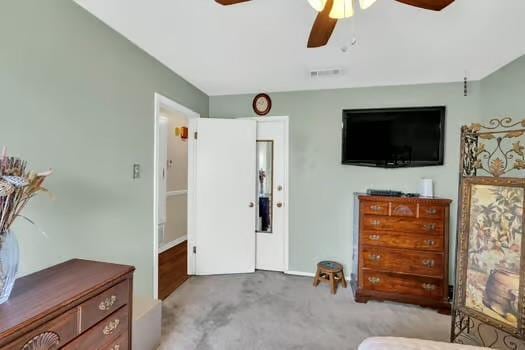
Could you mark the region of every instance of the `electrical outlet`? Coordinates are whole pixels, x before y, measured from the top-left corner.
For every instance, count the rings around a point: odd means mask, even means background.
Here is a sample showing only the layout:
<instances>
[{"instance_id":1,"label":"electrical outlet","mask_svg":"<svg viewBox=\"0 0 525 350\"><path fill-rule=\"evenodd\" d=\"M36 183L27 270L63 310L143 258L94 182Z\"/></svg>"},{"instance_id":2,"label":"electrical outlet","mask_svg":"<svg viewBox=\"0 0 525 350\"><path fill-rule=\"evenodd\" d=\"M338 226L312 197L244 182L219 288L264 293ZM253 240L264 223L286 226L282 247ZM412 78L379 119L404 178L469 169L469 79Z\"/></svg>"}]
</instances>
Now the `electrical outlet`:
<instances>
[{"instance_id":1,"label":"electrical outlet","mask_svg":"<svg viewBox=\"0 0 525 350\"><path fill-rule=\"evenodd\" d=\"M133 164L133 179L137 179L140 178L140 164Z\"/></svg>"}]
</instances>

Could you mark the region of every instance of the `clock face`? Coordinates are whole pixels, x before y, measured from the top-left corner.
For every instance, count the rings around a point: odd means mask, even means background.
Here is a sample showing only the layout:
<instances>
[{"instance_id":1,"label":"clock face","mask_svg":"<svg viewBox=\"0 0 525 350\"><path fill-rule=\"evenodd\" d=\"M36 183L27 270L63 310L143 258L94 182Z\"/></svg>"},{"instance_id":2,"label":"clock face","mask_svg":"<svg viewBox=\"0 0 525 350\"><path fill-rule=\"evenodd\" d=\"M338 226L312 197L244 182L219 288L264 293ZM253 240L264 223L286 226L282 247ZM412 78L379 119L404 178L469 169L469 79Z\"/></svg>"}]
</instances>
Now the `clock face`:
<instances>
[{"instance_id":1,"label":"clock face","mask_svg":"<svg viewBox=\"0 0 525 350\"><path fill-rule=\"evenodd\" d=\"M271 109L271 101L270 97L266 94L259 94L254 98L253 103L253 108L256 114L261 115L265 115L269 113Z\"/></svg>"},{"instance_id":2,"label":"clock face","mask_svg":"<svg viewBox=\"0 0 525 350\"><path fill-rule=\"evenodd\" d=\"M260 111L265 111L268 107L268 100L262 97L261 97L257 100L256 105L257 103L257 109Z\"/></svg>"}]
</instances>

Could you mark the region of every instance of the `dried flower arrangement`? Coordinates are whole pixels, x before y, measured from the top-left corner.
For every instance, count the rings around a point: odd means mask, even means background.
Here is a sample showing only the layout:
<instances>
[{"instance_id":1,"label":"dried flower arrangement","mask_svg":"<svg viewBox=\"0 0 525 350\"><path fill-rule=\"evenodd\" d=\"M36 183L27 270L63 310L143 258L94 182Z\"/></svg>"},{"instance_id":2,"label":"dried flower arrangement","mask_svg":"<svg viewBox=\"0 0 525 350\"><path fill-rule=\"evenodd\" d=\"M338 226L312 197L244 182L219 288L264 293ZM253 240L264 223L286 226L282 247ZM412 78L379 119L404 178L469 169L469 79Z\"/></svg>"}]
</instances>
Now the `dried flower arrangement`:
<instances>
[{"instance_id":1,"label":"dried flower arrangement","mask_svg":"<svg viewBox=\"0 0 525 350\"><path fill-rule=\"evenodd\" d=\"M21 216L21 212L28 202L32 198L40 192L47 192L47 190L42 186L46 177L52 173L51 170L40 173L36 173L27 169L27 162L18 158L7 156L6 148L4 146L0 158L0 237L6 234L17 217Z\"/></svg>"}]
</instances>

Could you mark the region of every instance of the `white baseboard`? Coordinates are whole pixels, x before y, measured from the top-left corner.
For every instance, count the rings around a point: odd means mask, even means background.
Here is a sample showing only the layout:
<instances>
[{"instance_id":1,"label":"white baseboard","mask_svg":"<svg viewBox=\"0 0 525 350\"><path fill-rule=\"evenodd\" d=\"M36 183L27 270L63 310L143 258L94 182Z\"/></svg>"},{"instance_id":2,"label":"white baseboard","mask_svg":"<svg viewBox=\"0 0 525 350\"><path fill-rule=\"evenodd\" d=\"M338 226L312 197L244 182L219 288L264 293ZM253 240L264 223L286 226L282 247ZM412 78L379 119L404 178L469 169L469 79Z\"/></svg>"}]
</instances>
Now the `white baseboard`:
<instances>
[{"instance_id":1,"label":"white baseboard","mask_svg":"<svg viewBox=\"0 0 525 350\"><path fill-rule=\"evenodd\" d=\"M310 277L314 277L316 275L313 273L297 271L293 271L289 270L284 272L286 273L285 274L300 276Z\"/></svg>"},{"instance_id":2,"label":"white baseboard","mask_svg":"<svg viewBox=\"0 0 525 350\"><path fill-rule=\"evenodd\" d=\"M148 298L134 297L133 300L133 326L132 343L133 349L150 350L155 350L160 346L161 332L162 305L160 301Z\"/></svg>"},{"instance_id":3,"label":"white baseboard","mask_svg":"<svg viewBox=\"0 0 525 350\"><path fill-rule=\"evenodd\" d=\"M174 247L187 240L187 235L182 236L170 242L168 242L159 247L158 254L162 253Z\"/></svg>"},{"instance_id":4,"label":"white baseboard","mask_svg":"<svg viewBox=\"0 0 525 350\"><path fill-rule=\"evenodd\" d=\"M287 270L289 271L285 271L285 274L300 276L307 277L314 277L315 275L315 273L306 272ZM349 281L351 280L350 276L346 276L346 280Z\"/></svg>"}]
</instances>

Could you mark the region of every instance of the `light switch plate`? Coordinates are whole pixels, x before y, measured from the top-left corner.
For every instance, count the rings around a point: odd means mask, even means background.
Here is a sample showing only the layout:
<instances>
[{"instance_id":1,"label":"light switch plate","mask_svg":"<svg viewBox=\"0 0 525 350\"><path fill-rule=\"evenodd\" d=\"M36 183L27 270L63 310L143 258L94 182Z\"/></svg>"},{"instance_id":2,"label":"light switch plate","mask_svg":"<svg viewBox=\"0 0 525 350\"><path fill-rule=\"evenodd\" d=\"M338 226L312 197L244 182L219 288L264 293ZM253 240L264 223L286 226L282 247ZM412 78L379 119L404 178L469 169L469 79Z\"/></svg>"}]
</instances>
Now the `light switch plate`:
<instances>
[{"instance_id":1,"label":"light switch plate","mask_svg":"<svg viewBox=\"0 0 525 350\"><path fill-rule=\"evenodd\" d=\"M133 164L133 179L137 179L140 178L140 164Z\"/></svg>"}]
</instances>

